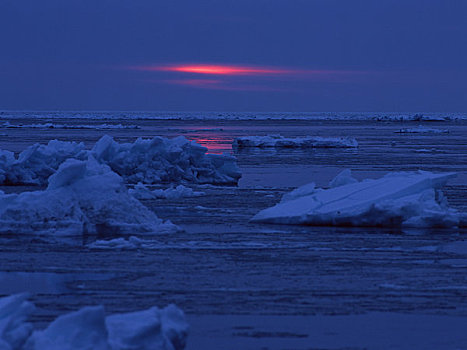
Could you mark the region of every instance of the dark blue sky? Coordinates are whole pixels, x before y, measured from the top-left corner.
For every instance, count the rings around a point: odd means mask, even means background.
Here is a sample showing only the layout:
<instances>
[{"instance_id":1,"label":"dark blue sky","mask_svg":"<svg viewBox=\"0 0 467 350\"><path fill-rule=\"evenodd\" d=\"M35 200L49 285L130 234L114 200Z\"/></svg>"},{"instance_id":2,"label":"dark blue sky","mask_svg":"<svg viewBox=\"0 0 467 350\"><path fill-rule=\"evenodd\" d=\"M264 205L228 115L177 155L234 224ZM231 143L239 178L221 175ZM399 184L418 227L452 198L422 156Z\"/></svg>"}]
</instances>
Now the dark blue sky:
<instances>
[{"instance_id":1,"label":"dark blue sky","mask_svg":"<svg viewBox=\"0 0 467 350\"><path fill-rule=\"evenodd\" d=\"M0 0L0 109L57 109L182 110L283 111L467 111L467 0L157 0ZM164 68L191 65L211 64L269 70L273 73L228 75L168 70ZM276 74L275 70L289 72Z\"/></svg>"}]
</instances>

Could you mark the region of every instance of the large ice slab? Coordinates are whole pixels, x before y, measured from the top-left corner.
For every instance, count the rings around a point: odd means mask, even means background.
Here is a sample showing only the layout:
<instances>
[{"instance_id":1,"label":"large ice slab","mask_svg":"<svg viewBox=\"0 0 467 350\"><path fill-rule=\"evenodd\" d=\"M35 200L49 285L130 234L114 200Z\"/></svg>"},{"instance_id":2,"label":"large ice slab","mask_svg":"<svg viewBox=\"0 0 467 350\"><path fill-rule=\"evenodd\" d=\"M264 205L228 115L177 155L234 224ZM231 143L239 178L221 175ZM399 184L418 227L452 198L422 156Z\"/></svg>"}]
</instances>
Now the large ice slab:
<instances>
[{"instance_id":1,"label":"large ice slab","mask_svg":"<svg viewBox=\"0 0 467 350\"><path fill-rule=\"evenodd\" d=\"M239 137L234 140L233 145L234 147L243 148L252 147L267 148L271 147L282 148L353 148L358 147L358 143L354 138L348 137L309 137L289 138L278 135L269 135L267 136L255 136Z\"/></svg>"},{"instance_id":2,"label":"large ice slab","mask_svg":"<svg viewBox=\"0 0 467 350\"><path fill-rule=\"evenodd\" d=\"M66 160L59 168L55 174L50 177L47 189L43 191L25 192L18 194L5 194L0 192L0 232L25 233L42 233L68 235L78 235L84 233L165 233L177 231L177 227L169 222L164 222L132 196L128 192L121 177L112 171L108 166L100 164L92 158L86 161L71 159Z\"/></svg>"},{"instance_id":3,"label":"large ice slab","mask_svg":"<svg viewBox=\"0 0 467 350\"><path fill-rule=\"evenodd\" d=\"M338 186L339 181L333 181L337 186L324 190L317 190L311 185L301 190L297 189L290 196L285 196L282 202L273 207L260 211L251 221L267 223L309 225L344 226L385 226L440 227L455 227L462 224L462 215L448 206L447 202L439 190L450 178L455 177L454 173L435 174L430 172L418 171L420 172L390 173L379 179L368 179L357 183L347 175L340 174L342 186Z\"/></svg>"},{"instance_id":4,"label":"large ice slab","mask_svg":"<svg viewBox=\"0 0 467 350\"><path fill-rule=\"evenodd\" d=\"M181 136L173 139L158 137L151 139L138 139L133 143L118 143L108 136L103 136L90 151L85 149L83 143L68 142L53 140L46 145L36 144L27 148L16 159L12 152L0 150L0 184L18 185L19 184L46 185L48 179L64 161L70 158L74 159L85 160L91 155L100 163L108 165L115 172L131 183L177 183L181 182L203 184L228 185L236 185L241 175L234 156L226 155L206 154L208 149Z\"/></svg>"}]
</instances>

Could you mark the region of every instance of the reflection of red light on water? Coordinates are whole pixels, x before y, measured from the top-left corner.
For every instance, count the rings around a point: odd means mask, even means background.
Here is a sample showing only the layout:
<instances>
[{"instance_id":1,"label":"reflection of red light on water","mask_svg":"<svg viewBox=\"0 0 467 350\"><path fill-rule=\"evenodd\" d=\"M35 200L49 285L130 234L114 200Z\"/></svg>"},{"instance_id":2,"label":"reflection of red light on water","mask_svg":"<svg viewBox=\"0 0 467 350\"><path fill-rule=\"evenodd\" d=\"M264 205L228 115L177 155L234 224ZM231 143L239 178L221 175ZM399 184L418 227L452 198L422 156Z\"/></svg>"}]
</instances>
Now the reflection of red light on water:
<instances>
[{"instance_id":1,"label":"reflection of red light on water","mask_svg":"<svg viewBox=\"0 0 467 350\"><path fill-rule=\"evenodd\" d=\"M220 128L218 133L214 131L208 130L212 128L194 128L190 130L187 136L188 139L195 141L199 144L209 149L207 153L217 154L221 154L225 152L230 152L232 148L231 147L231 140L227 140Z\"/></svg>"}]
</instances>

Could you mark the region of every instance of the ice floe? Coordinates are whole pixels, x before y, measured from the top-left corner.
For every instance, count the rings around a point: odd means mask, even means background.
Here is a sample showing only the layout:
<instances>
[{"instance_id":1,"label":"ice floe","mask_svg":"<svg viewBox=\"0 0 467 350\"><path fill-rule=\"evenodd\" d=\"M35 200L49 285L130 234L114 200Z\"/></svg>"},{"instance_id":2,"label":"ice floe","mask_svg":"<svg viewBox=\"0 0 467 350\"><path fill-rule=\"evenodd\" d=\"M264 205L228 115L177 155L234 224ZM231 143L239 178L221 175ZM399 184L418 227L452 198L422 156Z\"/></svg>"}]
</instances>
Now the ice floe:
<instances>
[{"instance_id":1,"label":"ice floe","mask_svg":"<svg viewBox=\"0 0 467 350\"><path fill-rule=\"evenodd\" d=\"M179 185L175 187L171 187L166 189L159 189L151 190L147 188L144 184L138 183L134 188L129 190L129 193L138 199L178 199L192 197L196 197L205 195L205 192L194 191L190 188L182 185Z\"/></svg>"},{"instance_id":2,"label":"ice floe","mask_svg":"<svg viewBox=\"0 0 467 350\"><path fill-rule=\"evenodd\" d=\"M236 138L233 143L234 147L242 148L253 147L266 148L270 147L285 148L353 148L358 147L358 143L354 138L348 137L307 137L289 138L278 135L270 135L266 136L249 136Z\"/></svg>"},{"instance_id":3,"label":"ice floe","mask_svg":"<svg viewBox=\"0 0 467 350\"><path fill-rule=\"evenodd\" d=\"M405 133L430 134L449 133L449 130L445 129L432 128L428 128L420 125L418 127L412 128L403 128L395 132L398 133Z\"/></svg>"},{"instance_id":4,"label":"ice floe","mask_svg":"<svg viewBox=\"0 0 467 350\"><path fill-rule=\"evenodd\" d=\"M368 179L358 182L350 176L350 173L339 174L331 183L331 188L317 190L314 185L306 185L295 190L283 198L282 202L272 207L261 211L253 217L251 221L266 223L310 225L343 226L434 227L455 227L465 225L465 215L449 207L440 189L450 179L456 175L452 173L436 174L428 172L420 171L418 172L402 172L390 173L379 179Z\"/></svg>"},{"instance_id":5,"label":"ice floe","mask_svg":"<svg viewBox=\"0 0 467 350\"><path fill-rule=\"evenodd\" d=\"M12 124L9 122L5 122L0 125L1 128L21 129L22 128L45 129L96 129L100 130L117 129L140 129L140 127L136 125L109 124L98 124L94 125L90 124L58 124L54 123L22 124Z\"/></svg>"},{"instance_id":6,"label":"ice floe","mask_svg":"<svg viewBox=\"0 0 467 350\"><path fill-rule=\"evenodd\" d=\"M402 113L397 112L385 113L363 112L355 113L357 112L135 112L127 111L123 112L109 111L88 112L60 111L0 111L0 115L5 119L46 119L48 120L56 118L60 119L101 120L209 120L349 120L353 121L358 120L366 120L385 121L389 122L396 121L406 121L410 122L431 121L435 122L439 121L462 120L467 120L467 113Z\"/></svg>"},{"instance_id":7,"label":"ice floe","mask_svg":"<svg viewBox=\"0 0 467 350\"><path fill-rule=\"evenodd\" d=\"M118 143L108 136L103 136L90 151L86 150L83 143L68 142L53 140L46 145L36 144L27 148L16 159L12 152L0 150L0 184L9 184L16 185L21 184L46 185L48 179L67 158L85 160L91 155L102 164L106 164L128 182L135 183L170 183L187 182L201 184L236 185L241 175L240 171L236 164L236 159L229 155L222 155L206 154L208 149L181 136L173 139L158 137L151 139L138 139L133 143Z\"/></svg>"},{"instance_id":8,"label":"ice floe","mask_svg":"<svg viewBox=\"0 0 467 350\"><path fill-rule=\"evenodd\" d=\"M184 350L188 333L188 325L183 312L173 304L161 309L154 307L140 311L106 316L103 306L97 306L85 307L77 311L59 316L43 330L33 330L33 326L25 321L35 309L33 304L27 301L27 294L18 294L0 298L0 350L127 350L131 349L146 350Z\"/></svg>"},{"instance_id":9,"label":"ice floe","mask_svg":"<svg viewBox=\"0 0 467 350\"><path fill-rule=\"evenodd\" d=\"M0 232L23 233L43 233L69 235L76 235L84 233L165 233L177 231L177 227L168 221L164 222L132 196L128 192L121 177L115 173L107 166L99 163L91 157L86 161L69 159L62 163L56 173L50 177L48 186L44 191L25 192L18 194L8 194L0 193Z\"/></svg>"}]
</instances>

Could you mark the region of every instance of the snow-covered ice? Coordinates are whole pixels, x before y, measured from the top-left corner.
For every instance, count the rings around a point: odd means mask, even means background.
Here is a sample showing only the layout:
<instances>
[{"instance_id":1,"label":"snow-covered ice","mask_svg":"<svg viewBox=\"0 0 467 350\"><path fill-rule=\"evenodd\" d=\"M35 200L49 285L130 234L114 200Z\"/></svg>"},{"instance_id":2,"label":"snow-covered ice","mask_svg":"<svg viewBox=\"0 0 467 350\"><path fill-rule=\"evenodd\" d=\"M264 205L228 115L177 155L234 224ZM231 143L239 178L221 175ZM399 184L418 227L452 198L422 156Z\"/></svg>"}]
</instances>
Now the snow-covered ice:
<instances>
[{"instance_id":1,"label":"snow-covered ice","mask_svg":"<svg viewBox=\"0 0 467 350\"><path fill-rule=\"evenodd\" d=\"M49 184L46 190L13 194L0 193L0 231L18 233L44 233L74 235L85 233L165 233L177 231L177 227L169 222L164 222L132 196L128 192L121 177L115 173L107 166L99 163L91 157L86 161L71 159L66 160L48 180Z\"/></svg>"},{"instance_id":2,"label":"snow-covered ice","mask_svg":"<svg viewBox=\"0 0 467 350\"><path fill-rule=\"evenodd\" d=\"M378 226L437 227L456 227L462 225L464 215L449 207L440 189L449 179L456 177L454 173L435 174L428 172L421 171L417 172L400 172L390 173L379 179L369 179L358 182L351 177L350 173L340 173L331 183L331 188L324 190L315 190L314 185L306 185L295 190L288 196L284 196L282 202L272 207L261 211L253 217L251 221L267 223L313 225L340 226Z\"/></svg>"},{"instance_id":3,"label":"snow-covered ice","mask_svg":"<svg viewBox=\"0 0 467 350\"><path fill-rule=\"evenodd\" d=\"M445 129L432 128L428 128L421 125L418 126L413 128L402 128L399 130L395 132L398 133L410 133L429 134L449 133L449 130Z\"/></svg>"},{"instance_id":4,"label":"snow-covered ice","mask_svg":"<svg viewBox=\"0 0 467 350\"><path fill-rule=\"evenodd\" d=\"M316 136L293 138L285 137L278 135L269 135L267 136L255 136L239 137L234 140L233 145L235 147L241 148L252 147L266 148L270 147L285 148L353 148L358 147L358 143L355 138L347 137L320 137Z\"/></svg>"},{"instance_id":5,"label":"snow-covered ice","mask_svg":"<svg viewBox=\"0 0 467 350\"><path fill-rule=\"evenodd\" d=\"M34 303L27 301L28 295L24 293L0 298L0 350L130 350L181 350L185 348L188 331L188 325L183 312L173 304L161 309L154 307L140 311L106 316L103 306L94 306L84 307L80 310L59 316L44 329L33 331L33 326L26 321L35 309Z\"/></svg>"},{"instance_id":6,"label":"snow-covered ice","mask_svg":"<svg viewBox=\"0 0 467 350\"><path fill-rule=\"evenodd\" d=\"M234 156L224 155L206 154L208 149L181 136L173 139L158 137L151 139L138 139L133 143L119 143L106 135L101 138L90 151L86 150L83 143L69 142L53 140L46 145L35 144L22 151L17 159L10 151L0 150L0 184L21 184L46 185L48 177L53 174L64 161L70 158L84 160L91 155L101 163L106 164L128 182L135 183L139 182L150 183L167 183L188 182L201 184L236 185L241 175Z\"/></svg>"},{"instance_id":7,"label":"snow-covered ice","mask_svg":"<svg viewBox=\"0 0 467 350\"><path fill-rule=\"evenodd\" d=\"M205 192L194 191L190 188L183 185L179 185L175 187L170 187L166 189L159 189L151 190L147 188L144 184L138 183L134 188L129 190L129 193L138 199L176 199L193 197L197 197L205 195Z\"/></svg>"}]
</instances>

